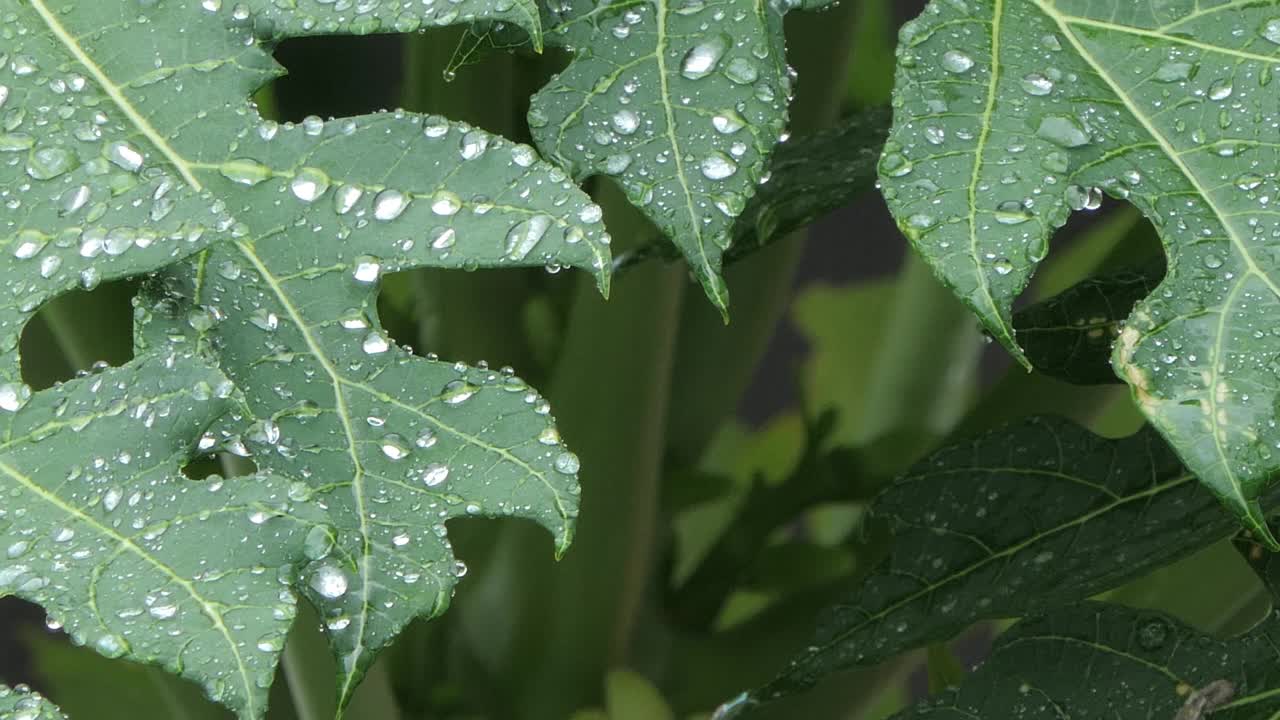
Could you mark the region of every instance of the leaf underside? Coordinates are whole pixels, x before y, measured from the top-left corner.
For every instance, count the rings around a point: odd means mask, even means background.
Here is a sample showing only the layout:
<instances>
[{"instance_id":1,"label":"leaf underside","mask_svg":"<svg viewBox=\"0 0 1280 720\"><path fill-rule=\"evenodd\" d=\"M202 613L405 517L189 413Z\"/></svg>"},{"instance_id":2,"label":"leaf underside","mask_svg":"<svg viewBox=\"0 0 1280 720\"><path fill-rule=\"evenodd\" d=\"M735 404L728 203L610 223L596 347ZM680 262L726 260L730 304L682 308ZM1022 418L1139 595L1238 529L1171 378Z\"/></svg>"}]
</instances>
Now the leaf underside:
<instances>
[{"instance_id":1,"label":"leaf underside","mask_svg":"<svg viewBox=\"0 0 1280 720\"><path fill-rule=\"evenodd\" d=\"M281 125L261 119L247 98L281 72L263 45L295 35L409 30L482 18L521 24L536 41L540 30L532 2L387 0L382 3L166 1L109 0L64 5L42 0L0 0L0 29L11 39L0 75L0 181L10 208L0 226L0 410L21 414L71 393L69 386L33 396L21 382L16 346L21 327L45 301L72 288L163 269L138 299L136 344L139 359L194 354L213 362L238 386L228 412L198 438L197 450L252 453L263 474L287 479L299 503L327 511L328 520L307 535L297 586L321 610L339 666L340 701L345 704L374 656L411 618L443 612L462 568L451 554L443 523L458 516L516 516L536 520L553 532L558 552L568 546L577 509L577 458L561 444L545 401L512 373L416 357L390 340L375 315L378 283L385 273L421 267L573 266L591 271L607 293L610 256L600 211L563 170L541 160L532 149L438 117L401 112ZM249 718L260 715L262 706L213 687L215 696ZM167 422L157 427L161 441L193 440ZM220 677L229 667L211 661L201 672ZM144 658L168 662L148 646Z\"/></svg>"},{"instance_id":2,"label":"leaf underside","mask_svg":"<svg viewBox=\"0 0 1280 720\"><path fill-rule=\"evenodd\" d=\"M901 32L895 126L879 167L887 200L900 226L942 279L976 312L993 335L1018 355L1010 307L1045 254L1048 239L1073 209L1095 208L1100 191L1129 200L1154 224L1169 256L1167 277L1135 308L1116 344L1113 362L1145 413L1204 484L1274 547L1258 501L1280 464L1276 456L1279 337L1271 320L1280 309L1280 274L1272 243L1280 228L1269 206L1276 188L1276 87L1270 81L1280 54L1280 4L1272 0L1179 0L1156 2L1121 0L981 0L959 3L936 0Z\"/></svg>"},{"instance_id":3,"label":"leaf underside","mask_svg":"<svg viewBox=\"0 0 1280 720\"><path fill-rule=\"evenodd\" d=\"M1158 435L1149 430L1121 440L1102 439L1061 418L1028 419L932 454L886 490L873 505L873 512L890 520L896 529L891 555L820 620L817 636L774 681L750 694L749 703L761 703L804 690L827 674L850 667L875 665L905 650L947 640L979 620L1022 616L1045 607L1081 600L1154 570L1229 536L1236 524L1199 485Z\"/></svg>"}]
</instances>

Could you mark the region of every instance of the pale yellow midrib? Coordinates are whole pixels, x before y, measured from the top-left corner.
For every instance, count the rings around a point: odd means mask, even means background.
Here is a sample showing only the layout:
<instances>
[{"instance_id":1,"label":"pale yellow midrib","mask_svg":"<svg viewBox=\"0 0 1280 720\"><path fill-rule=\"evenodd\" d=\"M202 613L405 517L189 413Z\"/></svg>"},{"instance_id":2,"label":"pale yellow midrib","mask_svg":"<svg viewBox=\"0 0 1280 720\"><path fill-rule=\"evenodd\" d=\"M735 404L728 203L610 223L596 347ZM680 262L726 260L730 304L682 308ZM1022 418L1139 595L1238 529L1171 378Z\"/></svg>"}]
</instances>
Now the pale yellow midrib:
<instances>
[{"instance_id":1,"label":"pale yellow midrib","mask_svg":"<svg viewBox=\"0 0 1280 720\"><path fill-rule=\"evenodd\" d=\"M31 492L68 515L89 526L102 535L112 539L167 576L199 603L202 610L223 637L235 658L245 692L245 700L250 717L257 717L258 713L253 694L254 688L238 646L214 605L198 593L194 585L137 545L133 540L98 522L78 508L68 504L39 485L35 481L1 459L0 470Z\"/></svg>"},{"instance_id":2,"label":"pale yellow midrib","mask_svg":"<svg viewBox=\"0 0 1280 720\"><path fill-rule=\"evenodd\" d=\"M99 65L91 59L77 41L58 20L45 4L45 0L30 0L31 5L40 16L52 34L94 78L122 113L177 170L188 184L199 192L204 187L195 176L189 164L132 104L123 94L120 87L110 79Z\"/></svg>"}]
</instances>

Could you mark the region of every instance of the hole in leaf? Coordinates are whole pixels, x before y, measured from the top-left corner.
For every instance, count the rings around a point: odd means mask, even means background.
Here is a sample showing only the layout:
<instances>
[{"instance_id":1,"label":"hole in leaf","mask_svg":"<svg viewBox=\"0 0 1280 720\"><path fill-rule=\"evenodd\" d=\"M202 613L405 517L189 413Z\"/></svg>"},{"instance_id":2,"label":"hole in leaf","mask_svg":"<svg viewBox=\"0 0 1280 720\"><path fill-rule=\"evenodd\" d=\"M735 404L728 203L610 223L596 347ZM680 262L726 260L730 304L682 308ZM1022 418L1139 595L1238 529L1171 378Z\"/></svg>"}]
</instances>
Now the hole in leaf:
<instances>
[{"instance_id":1,"label":"hole in leaf","mask_svg":"<svg viewBox=\"0 0 1280 720\"><path fill-rule=\"evenodd\" d=\"M44 305L25 327L20 342L22 379L35 390L45 389L58 382L74 379L77 372L90 370L96 362L118 367L133 358L132 337L132 299L138 286L134 281L116 281L103 284L92 290L77 290L59 297Z\"/></svg>"},{"instance_id":2,"label":"hole in leaf","mask_svg":"<svg viewBox=\"0 0 1280 720\"><path fill-rule=\"evenodd\" d=\"M258 98L262 115L281 121L301 121L305 116L342 117L365 114L399 105L403 74L404 38L394 35L369 35L296 38L283 41L274 52L276 60L288 70L289 74L276 80Z\"/></svg>"},{"instance_id":3,"label":"hole in leaf","mask_svg":"<svg viewBox=\"0 0 1280 720\"><path fill-rule=\"evenodd\" d=\"M182 468L183 475L192 480L203 481L214 475L225 478L240 477L254 474L258 471L256 464L251 458L238 456L228 453L211 453L194 458Z\"/></svg>"}]
</instances>

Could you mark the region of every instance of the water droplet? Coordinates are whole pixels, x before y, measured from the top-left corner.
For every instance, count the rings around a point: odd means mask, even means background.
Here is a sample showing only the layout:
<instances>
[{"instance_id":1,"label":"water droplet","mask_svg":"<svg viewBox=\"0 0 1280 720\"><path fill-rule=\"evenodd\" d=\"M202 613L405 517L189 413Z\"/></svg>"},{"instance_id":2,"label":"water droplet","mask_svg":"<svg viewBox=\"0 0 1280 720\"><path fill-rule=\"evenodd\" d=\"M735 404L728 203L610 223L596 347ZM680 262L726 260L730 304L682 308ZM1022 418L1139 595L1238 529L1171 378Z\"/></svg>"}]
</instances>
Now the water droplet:
<instances>
[{"instance_id":1,"label":"water droplet","mask_svg":"<svg viewBox=\"0 0 1280 720\"><path fill-rule=\"evenodd\" d=\"M344 215L351 211L363 195L364 191L359 187L348 185L344 185L335 192L334 199L334 208L338 215Z\"/></svg>"},{"instance_id":2,"label":"water droplet","mask_svg":"<svg viewBox=\"0 0 1280 720\"><path fill-rule=\"evenodd\" d=\"M712 124L716 131L722 134L732 134L737 132L746 126L747 122L736 110L729 108L717 112L712 118Z\"/></svg>"},{"instance_id":3,"label":"water droplet","mask_svg":"<svg viewBox=\"0 0 1280 720\"><path fill-rule=\"evenodd\" d=\"M1139 629L1138 636L1139 645L1146 650L1151 651L1160 649L1165 643L1170 633L1170 628L1164 620L1155 619L1146 623Z\"/></svg>"},{"instance_id":4,"label":"water droplet","mask_svg":"<svg viewBox=\"0 0 1280 720\"><path fill-rule=\"evenodd\" d=\"M1209 269L1217 269L1222 267L1224 263L1222 258L1213 254L1208 254L1203 259L1204 266Z\"/></svg>"},{"instance_id":5,"label":"water droplet","mask_svg":"<svg viewBox=\"0 0 1280 720\"><path fill-rule=\"evenodd\" d=\"M311 528L304 540L303 549L304 555L310 560L320 560L328 557L334 546L334 536L331 529L325 526L318 525Z\"/></svg>"},{"instance_id":6,"label":"water droplet","mask_svg":"<svg viewBox=\"0 0 1280 720\"><path fill-rule=\"evenodd\" d=\"M725 71L725 76L732 81L741 85L748 85L754 83L758 78L759 74L755 64L746 58L739 57L731 60L727 65Z\"/></svg>"},{"instance_id":7,"label":"water droplet","mask_svg":"<svg viewBox=\"0 0 1280 720\"><path fill-rule=\"evenodd\" d=\"M393 433L384 436L380 443L380 447L384 455L390 459L395 460L399 460L403 459L409 455L411 451L409 444L402 436Z\"/></svg>"},{"instance_id":8,"label":"water droplet","mask_svg":"<svg viewBox=\"0 0 1280 720\"><path fill-rule=\"evenodd\" d=\"M1242 190L1252 190L1263 184L1264 178L1259 175L1251 173L1246 173L1236 178L1235 183L1236 187Z\"/></svg>"},{"instance_id":9,"label":"water droplet","mask_svg":"<svg viewBox=\"0 0 1280 720\"><path fill-rule=\"evenodd\" d=\"M1042 118L1036 134L1040 137L1064 148L1073 148L1087 145L1090 141L1088 134L1080 123L1074 117L1062 115L1050 115Z\"/></svg>"},{"instance_id":10,"label":"water droplet","mask_svg":"<svg viewBox=\"0 0 1280 720\"><path fill-rule=\"evenodd\" d=\"M425 467L422 473L422 481L429 487L435 487L440 485L446 481L450 472L449 466L438 463L431 463Z\"/></svg>"},{"instance_id":11,"label":"water droplet","mask_svg":"<svg viewBox=\"0 0 1280 720\"><path fill-rule=\"evenodd\" d=\"M131 145L122 141L116 141L107 146L106 153L108 160L117 166L129 172L137 172L143 164L143 154Z\"/></svg>"},{"instance_id":12,"label":"water droplet","mask_svg":"<svg viewBox=\"0 0 1280 720\"><path fill-rule=\"evenodd\" d=\"M442 393L442 398L446 404L453 405L458 405L464 403L473 396L478 391L477 387L462 380L455 380L446 384Z\"/></svg>"},{"instance_id":13,"label":"water droplet","mask_svg":"<svg viewBox=\"0 0 1280 720\"><path fill-rule=\"evenodd\" d=\"M363 351L367 354L380 354L386 352L390 347L390 341L386 336L377 330L373 330L366 334L361 345Z\"/></svg>"},{"instance_id":14,"label":"water droplet","mask_svg":"<svg viewBox=\"0 0 1280 720\"><path fill-rule=\"evenodd\" d=\"M290 182L290 189L297 198L305 202L313 202L323 196L330 186L330 177L321 170L313 167L302 167Z\"/></svg>"},{"instance_id":15,"label":"water droplet","mask_svg":"<svg viewBox=\"0 0 1280 720\"><path fill-rule=\"evenodd\" d=\"M66 148L56 147L47 147L38 149L31 153L26 169L27 174L37 180L50 180L71 171L79 165L79 161L75 154Z\"/></svg>"},{"instance_id":16,"label":"water droplet","mask_svg":"<svg viewBox=\"0 0 1280 720\"><path fill-rule=\"evenodd\" d=\"M335 565L329 563L325 563L316 568L309 582L310 587L322 597L329 599L336 599L341 597L348 591L348 580L344 571Z\"/></svg>"},{"instance_id":17,"label":"water droplet","mask_svg":"<svg viewBox=\"0 0 1280 720\"><path fill-rule=\"evenodd\" d=\"M514 226L508 233L506 240L506 255L509 259L517 261L523 260L543 238L554 220L550 215L539 214Z\"/></svg>"},{"instance_id":18,"label":"water droplet","mask_svg":"<svg viewBox=\"0 0 1280 720\"><path fill-rule=\"evenodd\" d=\"M557 471L563 474L574 474L578 472L580 468L580 460L574 453L566 451L557 455L554 460L554 466Z\"/></svg>"},{"instance_id":19,"label":"water droplet","mask_svg":"<svg viewBox=\"0 0 1280 720\"><path fill-rule=\"evenodd\" d=\"M399 191L392 189L386 189L376 195L373 202L373 212L375 219L386 222L394 220L402 215L409 204L409 198Z\"/></svg>"},{"instance_id":20,"label":"water droplet","mask_svg":"<svg viewBox=\"0 0 1280 720\"><path fill-rule=\"evenodd\" d=\"M1153 79L1159 82L1170 83L1186 80L1193 76L1197 67L1194 63L1183 61L1170 61L1161 65L1153 75Z\"/></svg>"},{"instance_id":21,"label":"water droplet","mask_svg":"<svg viewBox=\"0 0 1280 720\"><path fill-rule=\"evenodd\" d=\"M971 70L974 65L974 61L971 57L964 53L956 50L950 50L944 53L941 63L943 68L948 72L956 74L962 74Z\"/></svg>"},{"instance_id":22,"label":"water droplet","mask_svg":"<svg viewBox=\"0 0 1280 720\"><path fill-rule=\"evenodd\" d=\"M112 659L121 657L129 651L129 644L123 637L112 634L107 634L99 637L95 642L94 646L100 654Z\"/></svg>"},{"instance_id":23,"label":"water droplet","mask_svg":"<svg viewBox=\"0 0 1280 720\"><path fill-rule=\"evenodd\" d=\"M1266 21L1259 29L1259 34L1266 40L1275 44L1280 45L1280 18L1273 18Z\"/></svg>"},{"instance_id":24,"label":"water droplet","mask_svg":"<svg viewBox=\"0 0 1280 720\"><path fill-rule=\"evenodd\" d=\"M5 383L0 385L0 410L11 412L15 412L25 406L30 399L32 392L29 386L19 383Z\"/></svg>"},{"instance_id":25,"label":"water droplet","mask_svg":"<svg viewBox=\"0 0 1280 720\"><path fill-rule=\"evenodd\" d=\"M1054 82L1043 74L1037 73L1031 73L1024 76L1021 83L1023 90L1030 95L1037 96L1042 96L1050 94L1054 87Z\"/></svg>"},{"instance_id":26,"label":"water droplet","mask_svg":"<svg viewBox=\"0 0 1280 720\"><path fill-rule=\"evenodd\" d=\"M995 213L995 217L998 223L1006 225L1017 225L1027 222L1032 216L1030 212L1023 206L1022 202L1015 200L1008 200L1000 203L997 207Z\"/></svg>"},{"instance_id":27,"label":"water droplet","mask_svg":"<svg viewBox=\"0 0 1280 720\"><path fill-rule=\"evenodd\" d=\"M681 74L687 79L700 79L712 73L731 44L731 38L722 32L697 44L687 52L682 61L681 68Z\"/></svg>"},{"instance_id":28,"label":"water droplet","mask_svg":"<svg viewBox=\"0 0 1280 720\"><path fill-rule=\"evenodd\" d=\"M431 211L437 215L444 216L451 216L457 213L461 208L461 200L456 194L446 190L439 190L432 196Z\"/></svg>"},{"instance_id":29,"label":"water droplet","mask_svg":"<svg viewBox=\"0 0 1280 720\"><path fill-rule=\"evenodd\" d=\"M273 174L270 168L259 162L250 158L242 158L223 163L219 168L220 173L228 179L236 183L249 186L255 186L270 178Z\"/></svg>"},{"instance_id":30,"label":"water droplet","mask_svg":"<svg viewBox=\"0 0 1280 720\"><path fill-rule=\"evenodd\" d=\"M356 281L367 284L377 282L381 273L381 261L377 258L365 255L356 259L356 263L353 272L353 276Z\"/></svg>"},{"instance_id":31,"label":"water droplet","mask_svg":"<svg viewBox=\"0 0 1280 720\"><path fill-rule=\"evenodd\" d=\"M1004 276L1010 274L1014 268L1011 262L1006 258L998 258L993 264L993 268L998 275Z\"/></svg>"},{"instance_id":32,"label":"water droplet","mask_svg":"<svg viewBox=\"0 0 1280 720\"><path fill-rule=\"evenodd\" d=\"M638 115L634 112L626 108L615 113L611 118L611 122L614 128L619 134L628 135L635 133L639 126L640 122Z\"/></svg>"},{"instance_id":33,"label":"water droplet","mask_svg":"<svg viewBox=\"0 0 1280 720\"><path fill-rule=\"evenodd\" d=\"M725 153L713 152L701 161L700 168L703 175L707 178L713 180L719 180L727 178L735 174L738 168L737 163Z\"/></svg>"},{"instance_id":34,"label":"water droplet","mask_svg":"<svg viewBox=\"0 0 1280 720\"><path fill-rule=\"evenodd\" d=\"M1214 101L1220 101L1229 98L1233 92L1233 85L1230 79L1222 79L1213 83L1208 90L1208 97Z\"/></svg>"},{"instance_id":35,"label":"water droplet","mask_svg":"<svg viewBox=\"0 0 1280 720\"><path fill-rule=\"evenodd\" d=\"M489 143L489 137L486 133L476 130L465 132L459 142L459 150L462 158L466 160L470 160L478 157L486 151Z\"/></svg>"}]
</instances>

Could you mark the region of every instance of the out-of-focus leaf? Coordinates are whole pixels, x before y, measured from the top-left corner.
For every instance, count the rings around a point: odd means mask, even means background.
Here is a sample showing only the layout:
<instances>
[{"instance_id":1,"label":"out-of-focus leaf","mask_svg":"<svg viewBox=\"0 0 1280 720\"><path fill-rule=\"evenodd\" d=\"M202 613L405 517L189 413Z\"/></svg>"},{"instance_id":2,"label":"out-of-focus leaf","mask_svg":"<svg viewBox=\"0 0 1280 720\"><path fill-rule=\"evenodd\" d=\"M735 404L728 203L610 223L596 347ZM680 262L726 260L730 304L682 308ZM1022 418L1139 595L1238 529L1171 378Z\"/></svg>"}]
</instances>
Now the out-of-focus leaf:
<instances>
[{"instance_id":1,"label":"out-of-focus leaf","mask_svg":"<svg viewBox=\"0 0 1280 720\"><path fill-rule=\"evenodd\" d=\"M1017 616L1088 597L1146 573L1230 535L1235 523L1197 483L1157 434L1149 430L1121 440L1105 440L1061 419L1030 419L939 451L924 460L877 498L872 510L897 526L891 556L820 621L817 636L771 683L751 693L738 707L743 708L805 689L827 674L854 666L874 665L905 650L948 639L978 620Z\"/></svg>"},{"instance_id":2,"label":"out-of-focus leaf","mask_svg":"<svg viewBox=\"0 0 1280 720\"><path fill-rule=\"evenodd\" d=\"M657 688L642 675L628 670L618 670L610 673L606 679L606 702L609 720L674 720L675 716Z\"/></svg>"},{"instance_id":3,"label":"out-of-focus leaf","mask_svg":"<svg viewBox=\"0 0 1280 720\"><path fill-rule=\"evenodd\" d=\"M1150 293L1164 274L1163 263L1139 269L1129 270L1084 281L1049 299L1016 312L1012 319L1027 358L1038 371L1076 384L1099 384L1120 382L1109 362L1113 345L1135 304Z\"/></svg>"}]
</instances>

